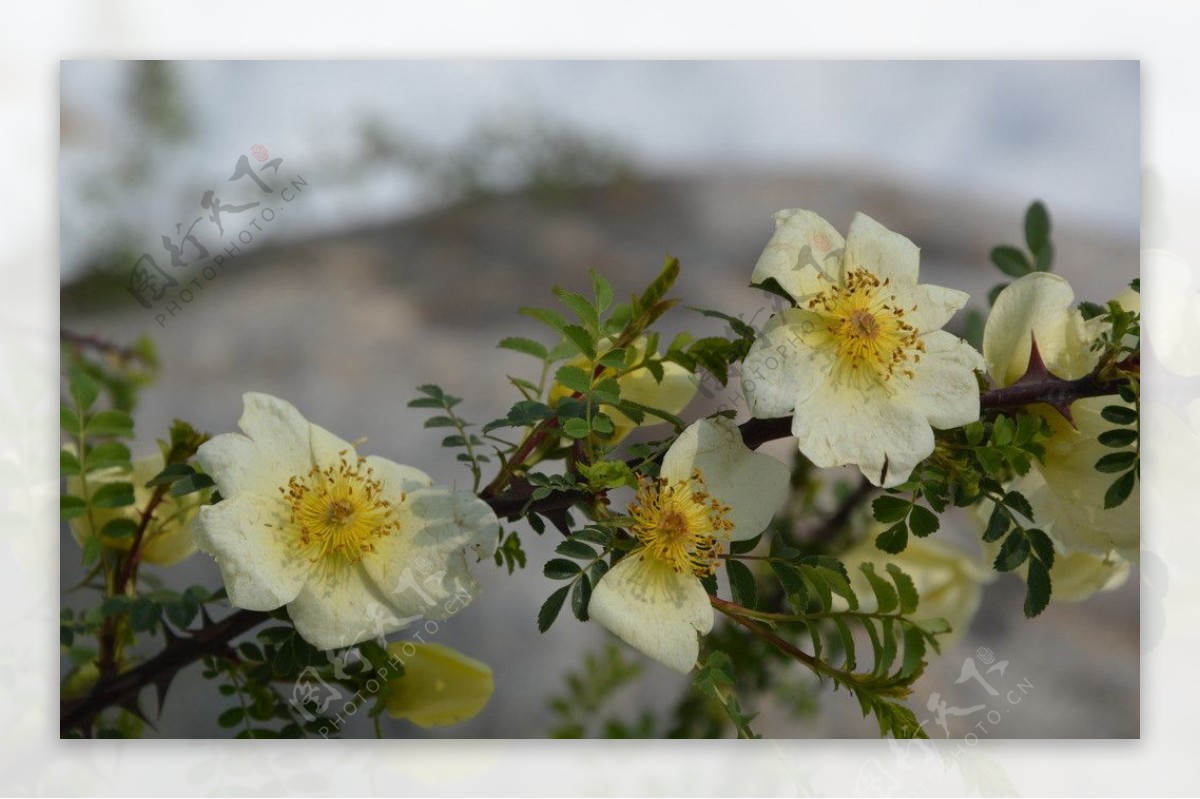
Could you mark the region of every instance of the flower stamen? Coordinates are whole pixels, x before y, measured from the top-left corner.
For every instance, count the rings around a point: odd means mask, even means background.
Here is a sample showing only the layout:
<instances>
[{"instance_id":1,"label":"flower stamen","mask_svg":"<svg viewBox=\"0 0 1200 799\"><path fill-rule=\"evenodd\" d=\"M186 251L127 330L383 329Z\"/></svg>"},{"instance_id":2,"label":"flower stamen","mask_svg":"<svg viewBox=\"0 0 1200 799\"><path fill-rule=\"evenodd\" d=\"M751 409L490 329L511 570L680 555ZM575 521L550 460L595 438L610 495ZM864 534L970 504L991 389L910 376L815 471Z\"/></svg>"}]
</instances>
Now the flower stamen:
<instances>
[{"instance_id":1,"label":"flower stamen","mask_svg":"<svg viewBox=\"0 0 1200 799\"><path fill-rule=\"evenodd\" d=\"M286 486L279 489L290 506L288 522L294 534L295 546L305 550L313 563L336 557L347 563L355 563L374 549L375 541L398 530L398 524L392 503L382 498L383 485L361 456L352 464L345 459L343 451L337 464L322 469L314 465L306 476L292 476Z\"/></svg>"},{"instance_id":2,"label":"flower stamen","mask_svg":"<svg viewBox=\"0 0 1200 799\"><path fill-rule=\"evenodd\" d=\"M842 378L851 382L870 381L884 386L897 374L910 378L914 377L913 369L906 367L907 362L918 363L926 347L915 327L905 321L906 311L896 305L896 295L886 292L891 279L881 279L861 267L846 275L843 285L833 285L808 300L807 307L825 319L827 332L836 346L838 371Z\"/></svg>"},{"instance_id":3,"label":"flower stamen","mask_svg":"<svg viewBox=\"0 0 1200 799\"><path fill-rule=\"evenodd\" d=\"M722 504L705 491L705 485L701 471L696 468L689 479L671 482L661 477L654 480L640 480L634 502L628 508L635 521L630 530L640 541L646 553L679 573L687 572L701 578L714 574L722 548L722 541L728 540L733 525L727 518L730 508Z\"/></svg>"}]
</instances>

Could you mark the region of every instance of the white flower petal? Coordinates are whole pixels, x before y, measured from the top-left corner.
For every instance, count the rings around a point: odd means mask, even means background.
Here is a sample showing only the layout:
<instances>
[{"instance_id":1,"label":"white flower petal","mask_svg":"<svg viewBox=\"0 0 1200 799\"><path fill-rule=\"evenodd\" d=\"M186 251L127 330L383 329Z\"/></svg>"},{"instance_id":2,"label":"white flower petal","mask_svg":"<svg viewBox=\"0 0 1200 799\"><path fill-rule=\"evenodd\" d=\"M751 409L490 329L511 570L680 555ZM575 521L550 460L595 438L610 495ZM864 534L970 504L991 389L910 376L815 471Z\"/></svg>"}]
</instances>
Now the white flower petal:
<instances>
[{"instance_id":1,"label":"white flower petal","mask_svg":"<svg viewBox=\"0 0 1200 799\"><path fill-rule=\"evenodd\" d=\"M944 331L935 330L922 337L927 349L919 363L910 363L914 376L898 385L898 390L903 392L903 402L921 413L934 428L947 429L967 424L978 419L980 411L980 393L974 370L984 368L982 357L966 342Z\"/></svg>"},{"instance_id":2,"label":"white flower petal","mask_svg":"<svg viewBox=\"0 0 1200 799\"><path fill-rule=\"evenodd\" d=\"M310 423L309 428L310 437L309 441L310 457L312 463L324 466L342 461L351 464L356 463L357 453L351 443L315 424Z\"/></svg>"},{"instance_id":3,"label":"white flower petal","mask_svg":"<svg viewBox=\"0 0 1200 799\"><path fill-rule=\"evenodd\" d=\"M374 550L363 558L363 567L380 592L388 596L389 603L402 615L441 619L448 618L468 603L478 589L468 571L463 549L470 547L480 558L490 556L497 543L499 523L488 505L469 492L456 492L443 486L412 491L402 503L397 504L399 529L376 542Z\"/></svg>"},{"instance_id":4,"label":"white flower petal","mask_svg":"<svg viewBox=\"0 0 1200 799\"><path fill-rule=\"evenodd\" d=\"M853 219L846 237L845 252L842 261L844 275L858 268L863 268L882 279L889 279L897 286L916 286L919 264L919 250L914 243L907 238L888 229L867 215L858 212Z\"/></svg>"},{"instance_id":5,"label":"white flower petal","mask_svg":"<svg viewBox=\"0 0 1200 799\"><path fill-rule=\"evenodd\" d=\"M409 492L432 486L434 482L429 475L418 469L396 463L388 459L377 456L367 456L365 460L368 467L373 468L375 477L381 480L384 485L383 494L387 496L395 496L403 492Z\"/></svg>"},{"instance_id":6,"label":"white flower petal","mask_svg":"<svg viewBox=\"0 0 1200 799\"><path fill-rule=\"evenodd\" d=\"M713 419L702 419L689 426L671 446L664 458L660 474L671 481L688 479L695 467L701 470L706 489L717 501L730 507L726 517L734 526L730 534L731 540L744 540L754 537L765 529L787 493L790 473L786 466L770 456L755 452L746 447L736 425L729 419L720 417Z\"/></svg>"},{"instance_id":7,"label":"white flower petal","mask_svg":"<svg viewBox=\"0 0 1200 799\"><path fill-rule=\"evenodd\" d=\"M1111 590L1119 587L1125 583L1131 570L1131 563L1115 555L1105 557L1079 552L1056 555L1054 564L1051 569L1052 600L1067 602L1079 602L1087 599L1097 592Z\"/></svg>"},{"instance_id":8,"label":"white flower petal","mask_svg":"<svg viewBox=\"0 0 1200 799\"><path fill-rule=\"evenodd\" d=\"M757 418L773 418L790 415L797 404L806 400L824 381L831 368L831 350L820 345L826 340L825 325L815 313L797 309L789 309L772 317L751 347L742 367L742 386L751 415Z\"/></svg>"},{"instance_id":9,"label":"white flower petal","mask_svg":"<svg viewBox=\"0 0 1200 799\"><path fill-rule=\"evenodd\" d=\"M934 452L934 436L925 415L893 398L881 397L882 390L864 390L860 387L838 387L831 382L795 409L792 431L798 438L800 450L818 467L825 468L849 464L855 464L874 485L891 487L906 481L914 466ZM884 476L885 457L888 469Z\"/></svg>"},{"instance_id":10,"label":"white flower petal","mask_svg":"<svg viewBox=\"0 0 1200 799\"><path fill-rule=\"evenodd\" d=\"M635 550L603 576L596 586L589 604L589 615L627 643L650 657L679 672L686 673L694 667L699 651L698 635L707 633L713 628L714 616L708 597L698 578L689 573L679 573Z\"/></svg>"},{"instance_id":11,"label":"white flower petal","mask_svg":"<svg viewBox=\"0 0 1200 799\"><path fill-rule=\"evenodd\" d=\"M255 493L274 492L292 477L306 474L311 467L310 425L293 405L265 394L249 392L243 395L244 409L238 424L246 434L226 433L214 437L199 448L196 458L206 473L212 476L222 497L230 497L242 492Z\"/></svg>"},{"instance_id":12,"label":"white flower petal","mask_svg":"<svg viewBox=\"0 0 1200 799\"><path fill-rule=\"evenodd\" d=\"M799 209L787 209L774 214L776 229L756 264L750 281L756 285L772 277L796 300L820 291L824 286L819 276L823 273L832 278L837 274L839 256L845 242L839 232L828 222L813 212Z\"/></svg>"},{"instance_id":13,"label":"white flower petal","mask_svg":"<svg viewBox=\"0 0 1200 799\"><path fill-rule=\"evenodd\" d=\"M301 591L288 605L288 612L299 634L314 647L323 650L349 646L369 638L381 636L407 627L413 619L398 614L388 596L381 592L367 575L362 564L348 564L328 561L313 570Z\"/></svg>"},{"instance_id":14,"label":"white flower petal","mask_svg":"<svg viewBox=\"0 0 1200 799\"><path fill-rule=\"evenodd\" d=\"M300 590L312 565L282 526L287 519L287 510L279 498L241 494L200 509L194 529L196 547L216 557L231 602L234 606L254 610L271 610L291 601Z\"/></svg>"},{"instance_id":15,"label":"white flower petal","mask_svg":"<svg viewBox=\"0 0 1200 799\"><path fill-rule=\"evenodd\" d=\"M1048 369L1057 376L1066 379L1076 379L1093 370L1099 356L1090 349L1091 338L1079 312L1069 309L1074 300L1074 293L1067 281L1056 275L1042 272L1035 272L1017 279L999 294L985 325L983 341L983 354L990 374L1002 386L1010 385L1023 375L1028 367L1031 345L1031 332L1036 338L1039 352Z\"/></svg>"},{"instance_id":16,"label":"white flower petal","mask_svg":"<svg viewBox=\"0 0 1200 799\"><path fill-rule=\"evenodd\" d=\"M898 289L898 303L906 312L905 320L916 328L919 333L941 329L953 316L957 311L966 305L969 295L965 292L927 284Z\"/></svg>"}]
</instances>

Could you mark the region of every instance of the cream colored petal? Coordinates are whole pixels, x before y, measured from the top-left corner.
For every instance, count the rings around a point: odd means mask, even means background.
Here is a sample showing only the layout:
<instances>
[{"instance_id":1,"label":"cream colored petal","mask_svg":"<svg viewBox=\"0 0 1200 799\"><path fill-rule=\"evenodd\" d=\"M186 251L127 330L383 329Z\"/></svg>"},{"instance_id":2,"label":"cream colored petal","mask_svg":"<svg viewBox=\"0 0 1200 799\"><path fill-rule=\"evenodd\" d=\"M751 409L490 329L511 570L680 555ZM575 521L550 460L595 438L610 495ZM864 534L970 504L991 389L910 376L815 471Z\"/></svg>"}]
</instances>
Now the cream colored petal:
<instances>
[{"instance_id":1,"label":"cream colored petal","mask_svg":"<svg viewBox=\"0 0 1200 799\"><path fill-rule=\"evenodd\" d=\"M953 316L957 311L966 305L970 297L966 292L926 284L901 289L898 293L897 302L905 312L905 320L916 328L919 334L941 329Z\"/></svg>"},{"instance_id":2,"label":"cream colored petal","mask_svg":"<svg viewBox=\"0 0 1200 799\"><path fill-rule=\"evenodd\" d=\"M481 661L466 656L449 647L435 643L396 642L387 647L388 654L403 665L403 675L387 684L386 709L391 717L406 719L423 728L456 724L471 718L484 709L494 692L494 678L491 668Z\"/></svg>"},{"instance_id":3,"label":"cream colored petal","mask_svg":"<svg viewBox=\"0 0 1200 799\"><path fill-rule=\"evenodd\" d=\"M814 313L798 309L789 309L772 317L751 347L742 367L742 387L751 415L757 418L776 418L791 414L798 403L804 402L827 378L832 364L832 350L824 346L828 339L825 323Z\"/></svg>"},{"instance_id":4,"label":"cream colored petal","mask_svg":"<svg viewBox=\"0 0 1200 799\"><path fill-rule=\"evenodd\" d=\"M751 278L751 284L759 284L773 277L796 301L823 289L819 276L824 273L831 280L838 274L838 262L845 241L840 233L825 220L813 212L799 209L787 209L774 214L776 229L757 262Z\"/></svg>"},{"instance_id":5,"label":"cream colored petal","mask_svg":"<svg viewBox=\"0 0 1200 799\"><path fill-rule=\"evenodd\" d=\"M280 399L264 394L250 392L243 395L244 409L239 425L246 434L226 433L214 437L199 448L195 459L213 479L221 496L230 497L242 493L269 493L286 484L291 477L308 473L312 466L309 424L294 406Z\"/></svg>"},{"instance_id":6,"label":"cream colored petal","mask_svg":"<svg viewBox=\"0 0 1200 799\"><path fill-rule=\"evenodd\" d=\"M309 456L312 463L324 467L334 464L341 460L353 464L357 458L357 452L351 443L317 425L309 423Z\"/></svg>"},{"instance_id":7,"label":"cream colored petal","mask_svg":"<svg viewBox=\"0 0 1200 799\"><path fill-rule=\"evenodd\" d=\"M849 464L856 465L873 484L891 488L905 481L915 466L934 451L934 435L925 416L913 408L895 401L881 390L863 390L852 387L840 388L830 382L798 407L793 418L792 433L797 436L799 448L818 467L824 468ZM884 474L885 457L888 468Z\"/></svg>"},{"instance_id":8,"label":"cream colored petal","mask_svg":"<svg viewBox=\"0 0 1200 799\"><path fill-rule=\"evenodd\" d=\"M1002 386L1010 385L1024 374L1028 366L1031 347L1031 332L1036 338L1039 352L1048 369L1057 376L1067 379L1075 379L1089 373L1097 362L1098 354L1090 350L1090 338L1080 312L1071 310L1075 295L1069 284L1059 276L1042 272L1037 272L1022 277L1012 283L999 294L986 322L983 341L983 354L990 374Z\"/></svg>"},{"instance_id":9,"label":"cream colored petal","mask_svg":"<svg viewBox=\"0 0 1200 799\"><path fill-rule=\"evenodd\" d=\"M448 618L470 602L478 589L469 572L463 550L469 548L473 559L490 557L497 543L499 523L489 506L470 492L455 492L443 486L412 491L396 506L400 529L375 543L375 550L363 558L363 568L378 590L401 615L441 619Z\"/></svg>"},{"instance_id":10,"label":"cream colored petal","mask_svg":"<svg viewBox=\"0 0 1200 799\"><path fill-rule=\"evenodd\" d=\"M635 550L603 576L596 586L589 604L589 615L635 649L679 672L686 673L694 667L699 651L698 636L710 632L714 622L713 610L699 579L690 573L681 574Z\"/></svg>"},{"instance_id":11,"label":"cream colored petal","mask_svg":"<svg viewBox=\"0 0 1200 799\"><path fill-rule=\"evenodd\" d=\"M842 261L844 275L860 267L883 279L890 279L896 286L916 286L918 277L919 265L919 249L907 238L886 228L865 214L857 213L853 219L846 237L845 253Z\"/></svg>"},{"instance_id":12,"label":"cream colored petal","mask_svg":"<svg viewBox=\"0 0 1200 799\"><path fill-rule=\"evenodd\" d=\"M892 378L897 382L898 400L923 415L934 428L945 429L961 426L980 419L980 393L974 370L984 368L982 357L966 342L944 331L935 330L922 337L927 349L919 363L910 363L913 374L912 379Z\"/></svg>"},{"instance_id":13,"label":"cream colored petal","mask_svg":"<svg viewBox=\"0 0 1200 799\"><path fill-rule=\"evenodd\" d=\"M385 498L394 496L398 494L432 486L434 482L429 475L422 471L413 467L406 466L378 456L366 456L366 465L374 471L374 476L384 483L383 494Z\"/></svg>"},{"instance_id":14,"label":"cream colored petal","mask_svg":"<svg viewBox=\"0 0 1200 799\"><path fill-rule=\"evenodd\" d=\"M308 579L294 599L286 607L299 635L316 648L325 650L352 645L361 641L382 636L406 627L414 620L399 613L385 594L381 593L366 573L362 563L352 564L330 558L313 568Z\"/></svg>"},{"instance_id":15,"label":"cream colored petal","mask_svg":"<svg viewBox=\"0 0 1200 799\"><path fill-rule=\"evenodd\" d=\"M289 602L296 597L312 565L299 548L293 545L289 531L284 528L287 518L287 506L278 498L239 495L200 509L194 529L196 546L216 558L231 602L234 606L252 610L271 610Z\"/></svg>"},{"instance_id":16,"label":"cream colored petal","mask_svg":"<svg viewBox=\"0 0 1200 799\"><path fill-rule=\"evenodd\" d=\"M1051 572L1052 600L1067 602L1080 602L1100 591L1114 590L1124 584L1128 578L1131 568L1129 562L1115 555L1104 557L1083 553L1057 554Z\"/></svg>"},{"instance_id":17,"label":"cream colored petal","mask_svg":"<svg viewBox=\"0 0 1200 799\"><path fill-rule=\"evenodd\" d=\"M698 377L674 362L662 363L663 377L661 384L646 368L634 370L617 379L622 399L665 411L677 415L682 412L695 396L699 382ZM618 424L628 426L633 424L629 418L611 406L602 406L604 411ZM641 426L650 426L665 422L657 417L647 415Z\"/></svg>"},{"instance_id":18,"label":"cream colored petal","mask_svg":"<svg viewBox=\"0 0 1200 799\"><path fill-rule=\"evenodd\" d=\"M707 492L722 504L731 507L726 517L734 526L730 534L732 540L744 540L756 536L765 529L787 493L791 473L786 466L774 458L747 449L735 423L727 418L718 417L713 419L702 419L689 426L676 440L665 455L660 474L671 481L688 479L694 469L700 468Z\"/></svg>"}]
</instances>

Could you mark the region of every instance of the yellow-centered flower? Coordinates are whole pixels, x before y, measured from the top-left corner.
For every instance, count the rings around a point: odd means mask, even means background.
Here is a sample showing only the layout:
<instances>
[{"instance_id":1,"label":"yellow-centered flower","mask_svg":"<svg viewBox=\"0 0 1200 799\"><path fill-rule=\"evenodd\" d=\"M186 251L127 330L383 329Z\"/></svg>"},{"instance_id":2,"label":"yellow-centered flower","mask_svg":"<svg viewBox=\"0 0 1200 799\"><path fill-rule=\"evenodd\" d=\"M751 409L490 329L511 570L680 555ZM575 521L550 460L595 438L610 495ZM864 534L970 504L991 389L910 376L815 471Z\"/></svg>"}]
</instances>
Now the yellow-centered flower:
<instances>
[{"instance_id":1,"label":"yellow-centered flower","mask_svg":"<svg viewBox=\"0 0 1200 799\"><path fill-rule=\"evenodd\" d=\"M350 444L307 420L288 402L263 394L247 393L240 426L246 435L230 433L214 437L198 450L197 459L215 482L223 501L201 509L196 526L196 545L216 558L233 606L264 611L286 605L299 634L319 649L343 647L400 629L419 618L444 619L461 609L477 589L467 570L463 549L469 546L486 555L495 547L499 523L488 506L471 493L434 485L426 473L376 456L361 458Z\"/></svg>"},{"instance_id":2,"label":"yellow-centered flower","mask_svg":"<svg viewBox=\"0 0 1200 799\"><path fill-rule=\"evenodd\" d=\"M632 646L676 671L687 672L694 667L699 649L698 636L711 630L715 617L701 579L713 574L730 542L752 538L765 529L788 489L789 469L771 457L751 451L743 443L738 429L728 418L703 419L689 426L666 452L658 479L642 481L628 512L634 520L629 530L639 541L634 549L600 579L589 602L589 615Z\"/></svg>"},{"instance_id":3,"label":"yellow-centered flower","mask_svg":"<svg viewBox=\"0 0 1200 799\"><path fill-rule=\"evenodd\" d=\"M792 429L801 451L819 468L854 464L876 485L893 486L905 481L915 466L934 451L933 428L954 428L979 418L979 396L974 371L982 367L982 359L968 344L940 329L967 300L966 293L917 283L919 252L913 243L862 214L856 215L845 240L828 222L812 212L793 209L776 213L776 231L756 265L751 281L757 284L773 279L797 304L770 319L743 364L742 385L753 415L762 419L793 415Z\"/></svg>"}]
</instances>

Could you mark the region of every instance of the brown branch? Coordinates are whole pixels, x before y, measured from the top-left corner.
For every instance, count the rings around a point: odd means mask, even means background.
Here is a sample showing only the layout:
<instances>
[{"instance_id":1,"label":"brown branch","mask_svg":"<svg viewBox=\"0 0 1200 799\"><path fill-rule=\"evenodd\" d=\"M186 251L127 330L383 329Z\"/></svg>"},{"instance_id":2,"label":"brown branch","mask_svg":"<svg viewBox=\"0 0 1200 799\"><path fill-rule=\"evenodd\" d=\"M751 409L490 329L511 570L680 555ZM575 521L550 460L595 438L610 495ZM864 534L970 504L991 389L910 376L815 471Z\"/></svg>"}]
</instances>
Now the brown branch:
<instances>
[{"instance_id":1,"label":"brown branch","mask_svg":"<svg viewBox=\"0 0 1200 799\"><path fill-rule=\"evenodd\" d=\"M141 360L141 355L131 348L125 348L95 336L88 336L60 328L60 340L69 344L80 350L93 350L108 355L116 356L120 361Z\"/></svg>"},{"instance_id":2,"label":"brown branch","mask_svg":"<svg viewBox=\"0 0 1200 799\"><path fill-rule=\"evenodd\" d=\"M119 706L138 714L137 699L144 687L153 683L158 687L160 712L162 700L171 681L179 670L206 655L216 655L224 651L232 639L254 628L268 619L270 615L261 611L240 610L218 622L208 623L187 637L173 639L165 649L153 658L124 673L101 677L87 696L61 702L60 736L73 730L88 731L98 713L109 707Z\"/></svg>"}]
</instances>

